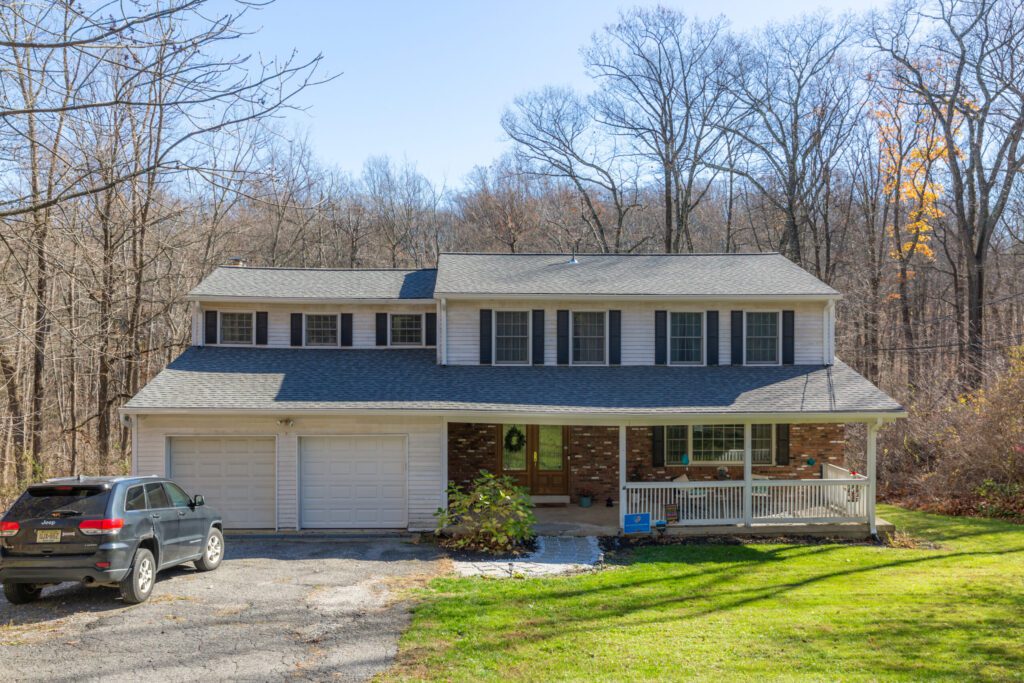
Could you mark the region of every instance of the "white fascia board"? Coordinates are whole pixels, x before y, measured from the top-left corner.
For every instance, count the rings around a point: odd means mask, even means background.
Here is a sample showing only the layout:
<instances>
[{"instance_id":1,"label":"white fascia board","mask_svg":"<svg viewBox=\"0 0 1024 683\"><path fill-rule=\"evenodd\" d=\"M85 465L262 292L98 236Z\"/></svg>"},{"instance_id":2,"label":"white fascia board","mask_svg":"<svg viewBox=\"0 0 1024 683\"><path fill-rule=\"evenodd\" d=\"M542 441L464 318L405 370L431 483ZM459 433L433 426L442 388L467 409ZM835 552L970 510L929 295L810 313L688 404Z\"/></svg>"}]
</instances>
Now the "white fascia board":
<instances>
[{"instance_id":1,"label":"white fascia board","mask_svg":"<svg viewBox=\"0 0 1024 683\"><path fill-rule=\"evenodd\" d=\"M648 301L669 302L678 301L715 303L720 302L765 301L824 302L841 300L841 293L827 294L746 294L724 295L681 295L627 294L559 293L522 294L510 293L459 293L435 292L436 296L452 300L464 301L505 299L509 300L552 301L594 300L615 301Z\"/></svg>"},{"instance_id":2,"label":"white fascia board","mask_svg":"<svg viewBox=\"0 0 1024 683\"><path fill-rule=\"evenodd\" d=\"M300 297L266 297L189 295L184 298L188 301L203 303L253 303L276 304L319 304L342 305L382 305L389 304L404 305L408 304L417 305L435 305L436 300L432 298L420 299L402 298L364 298L338 297L330 298Z\"/></svg>"},{"instance_id":3,"label":"white fascia board","mask_svg":"<svg viewBox=\"0 0 1024 683\"><path fill-rule=\"evenodd\" d=\"M843 423L858 422L873 423L890 422L907 417L907 411L820 412L785 413L781 412L725 413L670 413L666 414L631 412L624 413L562 412L501 411L414 409L288 409L284 407L268 409L170 408L124 408L119 409L122 415L237 415L291 417L308 416L399 416L442 417L451 422L527 422L532 424L609 425L645 426L656 425L761 423Z\"/></svg>"}]
</instances>

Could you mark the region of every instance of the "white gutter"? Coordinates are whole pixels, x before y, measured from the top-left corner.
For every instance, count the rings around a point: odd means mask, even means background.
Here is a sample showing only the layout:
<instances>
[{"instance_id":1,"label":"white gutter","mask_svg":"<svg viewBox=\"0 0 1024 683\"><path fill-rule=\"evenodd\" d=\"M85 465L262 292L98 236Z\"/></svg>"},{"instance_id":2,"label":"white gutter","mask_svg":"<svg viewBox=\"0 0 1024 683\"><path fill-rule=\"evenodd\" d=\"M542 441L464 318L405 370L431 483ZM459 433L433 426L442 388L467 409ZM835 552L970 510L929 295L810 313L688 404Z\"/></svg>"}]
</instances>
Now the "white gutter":
<instances>
[{"instance_id":1,"label":"white gutter","mask_svg":"<svg viewBox=\"0 0 1024 683\"><path fill-rule=\"evenodd\" d=\"M842 294L774 294L754 293L746 294L738 293L726 295L718 294L683 295L631 294L585 293L581 292L565 293L489 293L485 292L467 293L435 292L435 296L453 300L468 300L472 301L489 300L538 300L545 301L552 300L565 301L598 299L612 301L696 301L712 303L721 302L733 302L751 300L771 302L775 301L828 302L842 299Z\"/></svg>"},{"instance_id":2,"label":"white gutter","mask_svg":"<svg viewBox=\"0 0 1024 683\"><path fill-rule=\"evenodd\" d=\"M278 304L320 304L343 305L364 305L399 304L432 305L436 303L435 298L363 298L341 297L282 297L231 296L225 295L213 296L188 294L185 298L186 301L205 303L241 303Z\"/></svg>"},{"instance_id":3,"label":"white gutter","mask_svg":"<svg viewBox=\"0 0 1024 683\"><path fill-rule=\"evenodd\" d=\"M787 413L783 412L742 412L731 413L715 412L701 413L667 412L663 413L639 412L577 412L499 411L451 409L357 409L335 408L313 409L291 409L283 407L266 409L170 408L120 408L121 415L200 415L299 416L404 416L443 417L451 421L458 420L472 422L528 421L535 424L616 424L625 423L632 426L695 424L730 424L742 421L757 423L888 422L907 417L907 411L816 412Z\"/></svg>"}]
</instances>

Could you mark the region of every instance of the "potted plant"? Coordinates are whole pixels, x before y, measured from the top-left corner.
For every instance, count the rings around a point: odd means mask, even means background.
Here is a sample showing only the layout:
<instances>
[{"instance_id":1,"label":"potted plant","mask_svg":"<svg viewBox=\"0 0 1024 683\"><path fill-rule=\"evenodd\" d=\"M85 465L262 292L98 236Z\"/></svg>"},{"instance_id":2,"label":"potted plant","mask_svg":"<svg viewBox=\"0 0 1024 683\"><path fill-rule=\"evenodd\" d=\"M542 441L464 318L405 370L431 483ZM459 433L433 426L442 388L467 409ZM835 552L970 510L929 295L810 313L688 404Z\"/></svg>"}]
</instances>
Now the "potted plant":
<instances>
[{"instance_id":1,"label":"potted plant","mask_svg":"<svg viewBox=\"0 0 1024 683\"><path fill-rule=\"evenodd\" d=\"M578 489L579 506L582 508L588 508L592 506L595 495L592 490L585 488Z\"/></svg>"}]
</instances>

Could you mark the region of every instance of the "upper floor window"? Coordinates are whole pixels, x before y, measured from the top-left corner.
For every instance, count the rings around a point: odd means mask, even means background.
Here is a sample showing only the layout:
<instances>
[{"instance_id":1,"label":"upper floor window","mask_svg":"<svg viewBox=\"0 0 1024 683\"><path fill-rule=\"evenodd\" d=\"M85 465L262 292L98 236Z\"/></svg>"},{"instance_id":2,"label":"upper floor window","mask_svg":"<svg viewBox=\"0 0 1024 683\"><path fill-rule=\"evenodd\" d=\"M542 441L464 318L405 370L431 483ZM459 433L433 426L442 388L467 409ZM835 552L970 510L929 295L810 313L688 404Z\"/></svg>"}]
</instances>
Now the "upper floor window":
<instances>
[{"instance_id":1,"label":"upper floor window","mask_svg":"<svg viewBox=\"0 0 1024 683\"><path fill-rule=\"evenodd\" d=\"M423 316L419 314L390 314L390 343L394 346L418 346L423 345Z\"/></svg>"},{"instance_id":2,"label":"upper floor window","mask_svg":"<svg viewBox=\"0 0 1024 683\"><path fill-rule=\"evenodd\" d=\"M606 346L607 336L605 311L599 312L572 312L572 364L606 364Z\"/></svg>"},{"instance_id":3,"label":"upper floor window","mask_svg":"<svg viewBox=\"0 0 1024 683\"><path fill-rule=\"evenodd\" d=\"M250 312L220 312L220 344L253 344L254 338L254 314Z\"/></svg>"},{"instance_id":4,"label":"upper floor window","mask_svg":"<svg viewBox=\"0 0 1024 683\"><path fill-rule=\"evenodd\" d=\"M526 364L530 362L529 353L530 315L528 311L495 311L494 318L494 334L495 364Z\"/></svg>"},{"instance_id":5,"label":"upper floor window","mask_svg":"<svg viewBox=\"0 0 1024 683\"><path fill-rule=\"evenodd\" d=\"M338 346L338 316L333 314L306 314L305 319L305 342L307 346Z\"/></svg>"},{"instance_id":6,"label":"upper floor window","mask_svg":"<svg viewBox=\"0 0 1024 683\"><path fill-rule=\"evenodd\" d=\"M690 364L699 365L703 363L703 314L699 312L684 312L680 313L671 313L670 321L670 363L675 364Z\"/></svg>"},{"instance_id":7,"label":"upper floor window","mask_svg":"<svg viewBox=\"0 0 1024 683\"><path fill-rule=\"evenodd\" d=\"M750 364L778 364L780 352L779 345L779 312L747 312L745 319L745 363Z\"/></svg>"}]
</instances>

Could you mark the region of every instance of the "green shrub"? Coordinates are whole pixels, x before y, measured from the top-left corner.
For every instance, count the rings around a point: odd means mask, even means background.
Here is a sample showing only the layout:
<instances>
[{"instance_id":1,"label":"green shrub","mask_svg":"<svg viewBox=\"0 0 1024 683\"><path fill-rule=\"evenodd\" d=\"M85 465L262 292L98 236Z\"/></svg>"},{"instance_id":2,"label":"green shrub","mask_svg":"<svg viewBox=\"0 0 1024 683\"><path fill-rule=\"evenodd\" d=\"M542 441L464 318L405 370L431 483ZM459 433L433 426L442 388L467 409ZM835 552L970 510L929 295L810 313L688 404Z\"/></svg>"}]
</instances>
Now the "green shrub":
<instances>
[{"instance_id":1,"label":"green shrub","mask_svg":"<svg viewBox=\"0 0 1024 683\"><path fill-rule=\"evenodd\" d=\"M448 509L439 509L435 514L438 520L436 534L442 538L442 544L448 547L498 553L510 551L520 547L533 536L532 526L536 522L528 492L509 477L498 477L486 471L482 471L466 490L453 483L448 486Z\"/></svg>"}]
</instances>

